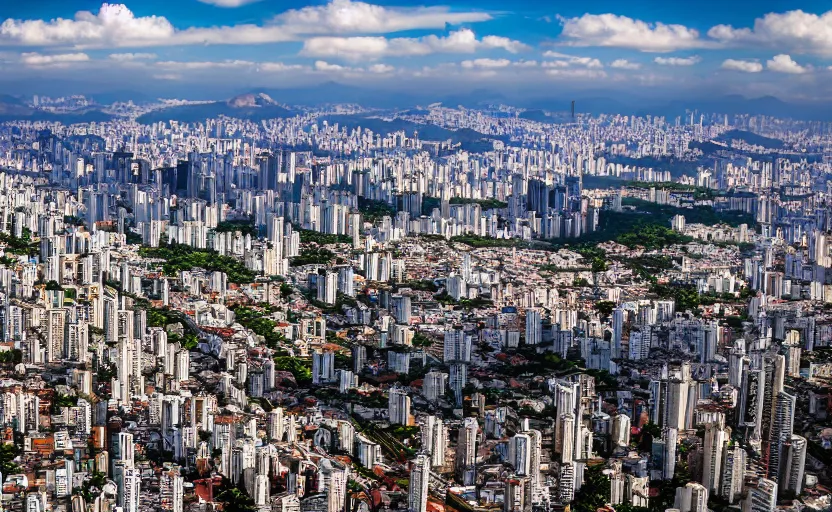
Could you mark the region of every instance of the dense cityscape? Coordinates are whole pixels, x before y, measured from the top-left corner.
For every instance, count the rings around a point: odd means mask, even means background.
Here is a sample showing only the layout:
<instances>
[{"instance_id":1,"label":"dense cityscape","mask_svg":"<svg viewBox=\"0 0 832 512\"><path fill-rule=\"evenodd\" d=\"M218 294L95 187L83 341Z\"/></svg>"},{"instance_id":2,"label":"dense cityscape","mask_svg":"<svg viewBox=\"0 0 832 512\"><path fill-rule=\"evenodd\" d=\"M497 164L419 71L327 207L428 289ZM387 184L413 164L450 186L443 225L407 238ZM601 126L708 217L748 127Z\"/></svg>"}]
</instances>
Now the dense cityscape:
<instances>
[{"instance_id":1,"label":"dense cityscape","mask_svg":"<svg viewBox=\"0 0 832 512\"><path fill-rule=\"evenodd\" d=\"M692 111L674 118L531 111L498 104L476 109L440 106L384 112L350 105L294 110L261 93L212 104L182 101L98 106L109 118L87 122L9 120L0 126L0 325L2 509L25 512L194 511L351 512L738 511L829 510L832 455L832 288L829 196L832 125L767 117ZM96 104L93 99L33 97L24 104L46 116L67 116ZM257 107L285 113L266 120L251 116Z\"/></svg>"}]
</instances>

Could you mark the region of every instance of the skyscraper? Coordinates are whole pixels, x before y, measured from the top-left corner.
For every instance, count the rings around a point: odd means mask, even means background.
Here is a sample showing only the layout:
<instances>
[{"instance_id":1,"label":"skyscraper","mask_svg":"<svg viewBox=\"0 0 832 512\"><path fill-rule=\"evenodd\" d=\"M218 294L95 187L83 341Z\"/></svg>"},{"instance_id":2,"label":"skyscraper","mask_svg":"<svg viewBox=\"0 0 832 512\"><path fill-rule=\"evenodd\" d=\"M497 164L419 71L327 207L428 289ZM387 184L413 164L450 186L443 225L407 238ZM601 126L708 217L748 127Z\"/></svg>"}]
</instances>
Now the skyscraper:
<instances>
[{"instance_id":1,"label":"skyscraper","mask_svg":"<svg viewBox=\"0 0 832 512\"><path fill-rule=\"evenodd\" d=\"M774 481L764 478L760 478L749 486L747 496L743 503L742 512L774 512L777 507L777 485Z\"/></svg>"},{"instance_id":2,"label":"skyscraper","mask_svg":"<svg viewBox=\"0 0 832 512\"><path fill-rule=\"evenodd\" d=\"M796 403L796 397L790 394L785 391L781 391L776 398L776 409L773 414L774 418L772 422L769 447L768 460L768 475L770 479L776 480L781 471L780 465L783 455L784 448L783 443L789 441L792 435Z\"/></svg>"},{"instance_id":3,"label":"skyscraper","mask_svg":"<svg viewBox=\"0 0 832 512\"><path fill-rule=\"evenodd\" d=\"M430 475L430 459L427 455L419 454L415 459L410 474L408 497L408 512L425 512L427 508L428 490L428 486Z\"/></svg>"},{"instance_id":4,"label":"skyscraper","mask_svg":"<svg viewBox=\"0 0 832 512\"><path fill-rule=\"evenodd\" d=\"M531 444L529 435L523 433L517 433L509 440L508 447L508 460L518 475L528 476L530 471Z\"/></svg>"},{"instance_id":5,"label":"skyscraper","mask_svg":"<svg viewBox=\"0 0 832 512\"><path fill-rule=\"evenodd\" d=\"M723 451L725 443L728 437L720 422L715 422L706 424L704 450L702 483L710 492L718 492L721 478Z\"/></svg>"},{"instance_id":6,"label":"skyscraper","mask_svg":"<svg viewBox=\"0 0 832 512\"><path fill-rule=\"evenodd\" d=\"M807 447L807 441L804 437L792 434L789 438L782 438L780 444L780 469L778 482L780 491L800 494L803 488L804 475Z\"/></svg>"},{"instance_id":7,"label":"skyscraper","mask_svg":"<svg viewBox=\"0 0 832 512\"><path fill-rule=\"evenodd\" d=\"M735 503L742 492L743 488L746 468L746 451L741 447L737 445L724 451L720 489L720 495L730 503Z\"/></svg>"},{"instance_id":8,"label":"skyscraper","mask_svg":"<svg viewBox=\"0 0 832 512\"><path fill-rule=\"evenodd\" d=\"M391 424L406 425L410 425L410 407L411 399L407 394L406 389L395 387L390 389L389 394L389 401L388 406L389 420Z\"/></svg>"},{"instance_id":9,"label":"skyscraper","mask_svg":"<svg viewBox=\"0 0 832 512\"><path fill-rule=\"evenodd\" d=\"M528 309L526 312L525 337L525 343L528 345L539 345L542 341L542 318L540 312L536 309Z\"/></svg>"},{"instance_id":10,"label":"skyscraper","mask_svg":"<svg viewBox=\"0 0 832 512\"><path fill-rule=\"evenodd\" d=\"M465 419L459 430L455 462L455 469L458 481L465 485L473 485L476 475L476 465L477 444L479 428L476 419L470 417Z\"/></svg>"},{"instance_id":11,"label":"skyscraper","mask_svg":"<svg viewBox=\"0 0 832 512\"><path fill-rule=\"evenodd\" d=\"M429 454L431 467L435 467L444 466L445 460L445 452L448 445L446 428L441 418L430 415L425 417L421 426L422 444L423 449Z\"/></svg>"}]
</instances>

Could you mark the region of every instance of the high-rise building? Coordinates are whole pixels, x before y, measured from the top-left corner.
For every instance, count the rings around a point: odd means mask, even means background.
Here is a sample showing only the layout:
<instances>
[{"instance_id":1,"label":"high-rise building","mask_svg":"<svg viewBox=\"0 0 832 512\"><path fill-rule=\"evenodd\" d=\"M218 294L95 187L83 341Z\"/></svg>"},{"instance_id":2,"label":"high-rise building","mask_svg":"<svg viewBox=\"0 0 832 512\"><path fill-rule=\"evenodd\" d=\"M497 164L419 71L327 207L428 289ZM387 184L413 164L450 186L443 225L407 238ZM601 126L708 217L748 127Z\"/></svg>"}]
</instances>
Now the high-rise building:
<instances>
[{"instance_id":1,"label":"high-rise building","mask_svg":"<svg viewBox=\"0 0 832 512\"><path fill-rule=\"evenodd\" d=\"M440 467L445 465L445 454L448 442L446 429L442 419L436 416L429 415L424 418L421 427L422 447L430 457L431 467Z\"/></svg>"},{"instance_id":2,"label":"high-rise building","mask_svg":"<svg viewBox=\"0 0 832 512\"><path fill-rule=\"evenodd\" d=\"M333 382L335 381L335 369L334 352L329 350L325 351L315 351L312 355L312 374L313 384L319 384Z\"/></svg>"},{"instance_id":3,"label":"high-rise building","mask_svg":"<svg viewBox=\"0 0 832 512\"><path fill-rule=\"evenodd\" d=\"M448 330L444 332L444 359L445 363L469 363L471 360L471 348L472 344L471 337L466 335L461 326Z\"/></svg>"},{"instance_id":4,"label":"high-rise building","mask_svg":"<svg viewBox=\"0 0 832 512\"><path fill-rule=\"evenodd\" d=\"M561 457L561 462L565 464L570 463L575 460L575 418L573 414L569 413L564 413L558 419L556 423L556 451L560 453Z\"/></svg>"},{"instance_id":5,"label":"high-rise building","mask_svg":"<svg viewBox=\"0 0 832 512\"><path fill-rule=\"evenodd\" d=\"M779 446L781 460L778 482L780 492L790 492L796 494L800 494L803 488L804 473L805 467L807 447L807 441L804 437L792 434L789 438L782 437Z\"/></svg>"},{"instance_id":6,"label":"high-rise building","mask_svg":"<svg viewBox=\"0 0 832 512\"><path fill-rule=\"evenodd\" d=\"M532 484L530 478L526 477L511 476L505 480L504 489L504 495L503 512L531 512L533 503L533 497Z\"/></svg>"},{"instance_id":7,"label":"high-rise building","mask_svg":"<svg viewBox=\"0 0 832 512\"><path fill-rule=\"evenodd\" d=\"M410 295L393 295L392 298L393 313L397 323L409 326L412 312L411 299Z\"/></svg>"},{"instance_id":8,"label":"high-rise building","mask_svg":"<svg viewBox=\"0 0 832 512\"><path fill-rule=\"evenodd\" d=\"M114 469L114 479L118 487L117 504L126 512L139 512L141 477L140 470L128 465L124 459L116 462Z\"/></svg>"},{"instance_id":9,"label":"high-rise building","mask_svg":"<svg viewBox=\"0 0 832 512\"><path fill-rule=\"evenodd\" d=\"M530 471L531 443L529 435L522 433L517 433L509 440L508 447L508 461L518 475L529 476Z\"/></svg>"},{"instance_id":10,"label":"high-rise building","mask_svg":"<svg viewBox=\"0 0 832 512\"><path fill-rule=\"evenodd\" d=\"M395 387L389 390L389 401L388 405L389 421L391 424L406 425L410 425L410 407L411 399L407 394L406 389Z\"/></svg>"},{"instance_id":11,"label":"high-rise building","mask_svg":"<svg viewBox=\"0 0 832 512\"><path fill-rule=\"evenodd\" d=\"M617 307L612 311L612 347L611 356L614 360L622 357L622 339L625 313L624 309Z\"/></svg>"},{"instance_id":12,"label":"high-rise building","mask_svg":"<svg viewBox=\"0 0 832 512\"><path fill-rule=\"evenodd\" d=\"M742 505L742 512L774 512L777 508L777 485L774 481L764 478L758 478L756 482L751 483L748 487L748 491L747 496Z\"/></svg>"},{"instance_id":13,"label":"high-rise building","mask_svg":"<svg viewBox=\"0 0 832 512\"><path fill-rule=\"evenodd\" d=\"M542 326L542 318L540 312L535 309L527 309L526 314L525 343L528 345L539 345L542 341L542 335L543 331Z\"/></svg>"},{"instance_id":14,"label":"high-rise building","mask_svg":"<svg viewBox=\"0 0 832 512\"><path fill-rule=\"evenodd\" d=\"M746 452L741 446L734 446L724 451L720 489L720 495L730 503L735 503L741 494L743 489L746 466Z\"/></svg>"},{"instance_id":15,"label":"high-rise building","mask_svg":"<svg viewBox=\"0 0 832 512\"><path fill-rule=\"evenodd\" d=\"M678 432L676 429L668 427L663 430L663 448L662 459L663 463L662 470L662 480L672 480L675 474L676 460L676 451L678 440Z\"/></svg>"},{"instance_id":16,"label":"high-rise building","mask_svg":"<svg viewBox=\"0 0 832 512\"><path fill-rule=\"evenodd\" d=\"M768 475L770 479L776 480L781 471L781 462L783 454L782 441L786 441L790 440L792 435L796 403L796 397L784 391L780 391L775 399L776 409L773 414L773 419L770 434L770 441L768 451Z\"/></svg>"},{"instance_id":17,"label":"high-rise building","mask_svg":"<svg viewBox=\"0 0 832 512\"><path fill-rule=\"evenodd\" d=\"M718 492L721 479L722 471L723 450L728 437L727 433L720 422L714 422L706 425L704 446L703 469L702 484L707 488L709 492Z\"/></svg>"},{"instance_id":18,"label":"high-rise building","mask_svg":"<svg viewBox=\"0 0 832 512\"><path fill-rule=\"evenodd\" d=\"M258 474L254 476L254 480L252 497L256 506L261 507L266 506L269 502L269 491L270 483L267 475L263 474Z\"/></svg>"},{"instance_id":19,"label":"high-rise building","mask_svg":"<svg viewBox=\"0 0 832 512\"><path fill-rule=\"evenodd\" d=\"M681 512L708 512L707 508L709 493L708 489L703 485L693 482L689 482L683 487L677 487L676 492L674 507Z\"/></svg>"},{"instance_id":20,"label":"high-rise building","mask_svg":"<svg viewBox=\"0 0 832 512\"><path fill-rule=\"evenodd\" d=\"M427 455L419 454L414 460L410 475L408 498L408 512L426 512L427 508L428 491L428 487L430 475L430 459Z\"/></svg>"},{"instance_id":21,"label":"high-rise building","mask_svg":"<svg viewBox=\"0 0 832 512\"><path fill-rule=\"evenodd\" d=\"M268 419L268 435L271 440L279 442L283 440L285 431L284 412L282 407L276 407L271 411L269 412Z\"/></svg>"},{"instance_id":22,"label":"high-rise building","mask_svg":"<svg viewBox=\"0 0 832 512\"><path fill-rule=\"evenodd\" d=\"M479 429L476 419L470 417L465 419L459 430L455 463L455 469L458 481L464 485L473 485L476 475L476 465L477 445Z\"/></svg>"},{"instance_id":23,"label":"high-rise building","mask_svg":"<svg viewBox=\"0 0 832 512\"><path fill-rule=\"evenodd\" d=\"M160 474L160 491L161 509L170 512L183 512L184 486L184 479L177 469L168 469Z\"/></svg>"},{"instance_id":24,"label":"high-rise building","mask_svg":"<svg viewBox=\"0 0 832 512\"><path fill-rule=\"evenodd\" d=\"M612 418L612 442L614 447L626 447L630 445L631 424L629 416L622 414L618 414Z\"/></svg>"},{"instance_id":25,"label":"high-rise building","mask_svg":"<svg viewBox=\"0 0 832 512\"><path fill-rule=\"evenodd\" d=\"M422 393L426 400L431 401L435 401L443 397L445 393L445 381L448 375L438 371L433 370L424 375L423 381Z\"/></svg>"},{"instance_id":26,"label":"high-rise building","mask_svg":"<svg viewBox=\"0 0 832 512\"><path fill-rule=\"evenodd\" d=\"M114 445L115 451L115 456L113 460L123 462L129 467L134 467L134 453L135 447L132 433L120 432L115 435L115 441Z\"/></svg>"},{"instance_id":27,"label":"high-rise building","mask_svg":"<svg viewBox=\"0 0 832 512\"><path fill-rule=\"evenodd\" d=\"M639 477L632 474L625 474L625 498L633 507L649 507L649 479L647 476Z\"/></svg>"}]
</instances>

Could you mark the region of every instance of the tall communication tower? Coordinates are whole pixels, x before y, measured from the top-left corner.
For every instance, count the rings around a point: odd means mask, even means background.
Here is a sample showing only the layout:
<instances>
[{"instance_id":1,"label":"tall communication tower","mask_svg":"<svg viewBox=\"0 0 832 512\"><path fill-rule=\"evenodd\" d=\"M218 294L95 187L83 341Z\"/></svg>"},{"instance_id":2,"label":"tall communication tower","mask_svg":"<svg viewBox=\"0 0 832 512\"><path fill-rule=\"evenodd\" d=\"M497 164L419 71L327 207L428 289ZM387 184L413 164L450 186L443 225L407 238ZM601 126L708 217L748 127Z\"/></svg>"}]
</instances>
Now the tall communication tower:
<instances>
[{"instance_id":1,"label":"tall communication tower","mask_svg":"<svg viewBox=\"0 0 832 512\"><path fill-rule=\"evenodd\" d=\"M575 102L573 99L571 102L571 116L574 121L575 118Z\"/></svg>"}]
</instances>

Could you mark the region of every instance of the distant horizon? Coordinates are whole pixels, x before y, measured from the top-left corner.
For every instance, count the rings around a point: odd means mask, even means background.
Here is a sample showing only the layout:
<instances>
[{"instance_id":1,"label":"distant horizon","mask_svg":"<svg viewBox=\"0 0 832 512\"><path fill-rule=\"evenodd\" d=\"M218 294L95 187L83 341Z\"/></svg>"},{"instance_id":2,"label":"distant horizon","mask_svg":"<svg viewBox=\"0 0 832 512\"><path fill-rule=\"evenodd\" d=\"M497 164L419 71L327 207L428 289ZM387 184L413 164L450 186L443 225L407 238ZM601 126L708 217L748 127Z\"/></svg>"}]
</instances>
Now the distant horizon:
<instances>
[{"instance_id":1,"label":"distant horizon","mask_svg":"<svg viewBox=\"0 0 832 512\"><path fill-rule=\"evenodd\" d=\"M217 99L257 88L307 88L333 81L387 91L444 95L487 88L519 97L600 89L627 95L639 92L647 97L674 100L692 96L741 94L752 99L771 95L788 102L827 103L832 89L830 62L832 39L826 32L832 13L822 2L805 0L790 3L788 11L772 0L753 3L704 1L695 5L671 4L650 0L631 5L602 0L580 5L548 5L528 0L505 5L495 0L415 3L392 0L277 1L273 0L129 0L124 4L104 4L91 0L0 5L0 69L0 93L54 94L57 89L86 94L137 89L149 93Z\"/></svg>"},{"instance_id":2,"label":"distant horizon","mask_svg":"<svg viewBox=\"0 0 832 512\"><path fill-rule=\"evenodd\" d=\"M702 114L749 115L763 115L780 118L808 121L832 121L832 101L786 101L774 95L752 97L739 94L683 96L657 95L650 97L641 94L599 90L561 91L549 95L529 93L521 97L514 91L490 90L482 87L443 93L426 91L419 92L401 91L394 93L378 88L345 84L330 80L310 87L264 87L219 91L214 94L190 95L185 90L181 95L172 90L170 94L121 90L88 92L63 89L64 93L52 94L37 91L24 94L6 94L6 100L29 101L35 96L54 97L83 96L102 106L128 101L149 105L161 100L201 101L213 105L222 104L239 97L260 93L268 95L277 105L312 108L326 105L355 104L369 110L406 109L438 104L448 108L483 108L488 105L503 105L525 111L542 111L554 113L568 113L574 100L577 114L596 115L654 115L669 118L684 115L688 111L696 111ZM0 116L6 120L13 118L14 109L6 109ZM233 116L236 110L217 114ZM0 108L4 101L0 93Z\"/></svg>"}]
</instances>

